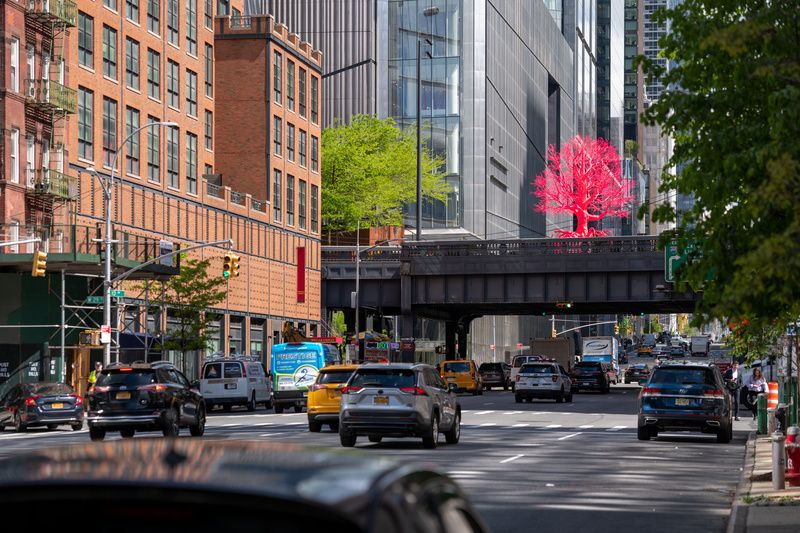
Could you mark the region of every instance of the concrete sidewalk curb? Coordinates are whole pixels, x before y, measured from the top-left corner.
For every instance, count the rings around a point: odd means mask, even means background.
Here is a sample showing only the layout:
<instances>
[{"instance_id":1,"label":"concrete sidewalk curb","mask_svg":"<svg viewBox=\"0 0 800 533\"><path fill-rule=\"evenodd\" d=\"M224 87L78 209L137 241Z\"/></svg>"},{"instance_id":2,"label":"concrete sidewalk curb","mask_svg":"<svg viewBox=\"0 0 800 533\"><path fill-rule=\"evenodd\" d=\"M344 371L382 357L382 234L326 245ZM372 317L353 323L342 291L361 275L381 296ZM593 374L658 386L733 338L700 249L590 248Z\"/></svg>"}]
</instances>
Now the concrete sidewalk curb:
<instances>
[{"instance_id":1,"label":"concrete sidewalk curb","mask_svg":"<svg viewBox=\"0 0 800 533\"><path fill-rule=\"evenodd\" d=\"M746 530L747 522L747 518L749 506L742 503L742 497L750 493L752 485L752 477L755 466L755 461L756 443L757 435L755 431L751 431L748 437L745 451L744 464L739 483L735 492L727 527L726 533L741 533Z\"/></svg>"}]
</instances>

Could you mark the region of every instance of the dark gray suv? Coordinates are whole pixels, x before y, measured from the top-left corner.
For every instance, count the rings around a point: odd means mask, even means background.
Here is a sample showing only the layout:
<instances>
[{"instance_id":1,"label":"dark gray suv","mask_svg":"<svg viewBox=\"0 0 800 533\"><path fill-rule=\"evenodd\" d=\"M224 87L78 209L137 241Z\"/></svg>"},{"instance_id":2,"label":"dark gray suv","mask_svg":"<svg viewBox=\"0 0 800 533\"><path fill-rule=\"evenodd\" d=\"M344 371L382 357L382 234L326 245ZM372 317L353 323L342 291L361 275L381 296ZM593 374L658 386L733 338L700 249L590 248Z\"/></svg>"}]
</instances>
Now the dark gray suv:
<instances>
[{"instance_id":1,"label":"dark gray suv","mask_svg":"<svg viewBox=\"0 0 800 533\"><path fill-rule=\"evenodd\" d=\"M426 448L436 448L440 432L444 433L447 443L456 444L460 437L461 409L455 390L455 384L448 386L431 366L423 364L364 364L356 370L343 388L340 409L339 433L342 446L351 447L355 445L358 436L368 436L370 442L381 442L383 437L421 437Z\"/></svg>"}]
</instances>

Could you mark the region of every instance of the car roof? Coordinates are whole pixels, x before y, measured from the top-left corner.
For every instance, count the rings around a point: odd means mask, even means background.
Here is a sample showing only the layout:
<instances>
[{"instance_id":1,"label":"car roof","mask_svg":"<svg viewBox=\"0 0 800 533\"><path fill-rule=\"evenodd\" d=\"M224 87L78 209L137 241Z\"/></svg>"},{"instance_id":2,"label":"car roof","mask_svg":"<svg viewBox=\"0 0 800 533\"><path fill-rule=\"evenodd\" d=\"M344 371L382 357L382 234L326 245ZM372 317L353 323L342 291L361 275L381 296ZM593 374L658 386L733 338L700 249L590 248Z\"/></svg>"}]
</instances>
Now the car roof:
<instances>
[{"instance_id":1,"label":"car roof","mask_svg":"<svg viewBox=\"0 0 800 533\"><path fill-rule=\"evenodd\" d=\"M321 373L336 371L340 371L345 370L343 371L355 370L361 367L363 365L353 364L343 364L339 365L329 365L325 366L318 371Z\"/></svg>"},{"instance_id":2,"label":"car roof","mask_svg":"<svg viewBox=\"0 0 800 533\"><path fill-rule=\"evenodd\" d=\"M365 369L413 369L434 368L430 365L419 363L365 363L358 366L358 370Z\"/></svg>"},{"instance_id":3,"label":"car roof","mask_svg":"<svg viewBox=\"0 0 800 533\"><path fill-rule=\"evenodd\" d=\"M175 369L174 365L168 361L155 361L151 362L139 361L135 361L131 363L125 363L117 362L111 363L102 369L102 371L115 370L131 368L135 370L145 370L161 368Z\"/></svg>"}]
</instances>

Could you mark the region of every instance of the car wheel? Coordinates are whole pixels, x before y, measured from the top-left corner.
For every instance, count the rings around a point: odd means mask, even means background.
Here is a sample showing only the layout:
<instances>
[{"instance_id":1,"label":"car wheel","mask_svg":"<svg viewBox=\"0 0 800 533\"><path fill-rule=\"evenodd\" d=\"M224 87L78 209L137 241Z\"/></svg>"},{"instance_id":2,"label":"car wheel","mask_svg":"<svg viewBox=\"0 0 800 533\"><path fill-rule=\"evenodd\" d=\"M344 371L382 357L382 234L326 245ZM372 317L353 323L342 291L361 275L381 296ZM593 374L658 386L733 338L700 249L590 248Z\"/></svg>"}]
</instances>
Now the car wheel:
<instances>
[{"instance_id":1,"label":"car wheel","mask_svg":"<svg viewBox=\"0 0 800 533\"><path fill-rule=\"evenodd\" d=\"M607 394L610 393L610 381L607 381L602 391L603 394Z\"/></svg>"},{"instance_id":2,"label":"car wheel","mask_svg":"<svg viewBox=\"0 0 800 533\"><path fill-rule=\"evenodd\" d=\"M179 437L179 421L177 412L173 409L167 409L162 416L162 433L164 437L171 438Z\"/></svg>"},{"instance_id":3,"label":"car wheel","mask_svg":"<svg viewBox=\"0 0 800 533\"><path fill-rule=\"evenodd\" d=\"M198 411L195 424L190 426L189 429L191 436L196 437L203 436L205 430L206 422L206 414L205 409L201 407Z\"/></svg>"},{"instance_id":4,"label":"car wheel","mask_svg":"<svg viewBox=\"0 0 800 533\"><path fill-rule=\"evenodd\" d=\"M47 427L50 430L54 430L58 428L58 424L48 424Z\"/></svg>"},{"instance_id":5,"label":"car wheel","mask_svg":"<svg viewBox=\"0 0 800 533\"><path fill-rule=\"evenodd\" d=\"M284 404L274 403L274 412L277 414L282 414L284 410Z\"/></svg>"},{"instance_id":6,"label":"car wheel","mask_svg":"<svg viewBox=\"0 0 800 533\"><path fill-rule=\"evenodd\" d=\"M224 412L228 413L231 412L232 408L232 405L228 404L224 404L223 407Z\"/></svg>"},{"instance_id":7,"label":"car wheel","mask_svg":"<svg viewBox=\"0 0 800 533\"><path fill-rule=\"evenodd\" d=\"M246 408L248 412L252 412L256 410L257 406L255 399L255 393L252 393L251 397L249 402L247 403Z\"/></svg>"},{"instance_id":8,"label":"car wheel","mask_svg":"<svg viewBox=\"0 0 800 533\"><path fill-rule=\"evenodd\" d=\"M215 405L213 402L209 401L205 401L206 411L207 412L212 412L215 406Z\"/></svg>"},{"instance_id":9,"label":"car wheel","mask_svg":"<svg viewBox=\"0 0 800 533\"><path fill-rule=\"evenodd\" d=\"M479 389L477 386L473 391L473 393L472 391L473 396L477 396L479 393Z\"/></svg>"},{"instance_id":10,"label":"car wheel","mask_svg":"<svg viewBox=\"0 0 800 533\"><path fill-rule=\"evenodd\" d=\"M16 414L15 412L14 423L15 431L21 433L26 431L27 430L27 426L26 424L22 422L21 418L18 412Z\"/></svg>"},{"instance_id":11,"label":"car wheel","mask_svg":"<svg viewBox=\"0 0 800 533\"><path fill-rule=\"evenodd\" d=\"M135 429L124 429L119 431L122 438L128 439L129 438L133 438L135 434Z\"/></svg>"},{"instance_id":12,"label":"car wheel","mask_svg":"<svg viewBox=\"0 0 800 533\"><path fill-rule=\"evenodd\" d=\"M82 430L83 426L83 425L82 421L81 423L75 423L71 425L72 430L74 431L78 431Z\"/></svg>"},{"instance_id":13,"label":"car wheel","mask_svg":"<svg viewBox=\"0 0 800 533\"><path fill-rule=\"evenodd\" d=\"M509 386L508 382L505 382L503 386L503 390L508 392Z\"/></svg>"},{"instance_id":14,"label":"car wheel","mask_svg":"<svg viewBox=\"0 0 800 533\"><path fill-rule=\"evenodd\" d=\"M354 447L356 443L357 439L357 435L351 435L340 430L339 434L340 436L340 442L343 447Z\"/></svg>"},{"instance_id":15,"label":"car wheel","mask_svg":"<svg viewBox=\"0 0 800 533\"><path fill-rule=\"evenodd\" d=\"M308 422L308 426L309 432L312 432L317 433L321 431L322 425L322 424L309 418Z\"/></svg>"},{"instance_id":16,"label":"car wheel","mask_svg":"<svg viewBox=\"0 0 800 533\"><path fill-rule=\"evenodd\" d=\"M651 433L649 428L645 427L638 427L637 430L637 436L638 440L643 441L649 441L651 437Z\"/></svg>"},{"instance_id":17,"label":"car wheel","mask_svg":"<svg viewBox=\"0 0 800 533\"><path fill-rule=\"evenodd\" d=\"M460 411L457 411L454 418L452 426L445 434L446 442L449 444L457 444L460 439L460 431L461 415Z\"/></svg>"},{"instance_id":18,"label":"car wheel","mask_svg":"<svg viewBox=\"0 0 800 533\"><path fill-rule=\"evenodd\" d=\"M271 409L273 406L273 402L271 397L266 401L264 403L265 409Z\"/></svg>"},{"instance_id":19,"label":"car wheel","mask_svg":"<svg viewBox=\"0 0 800 533\"><path fill-rule=\"evenodd\" d=\"M0 423L0 432L4 431L5 429L5 424Z\"/></svg>"},{"instance_id":20,"label":"car wheel","mask_svg":"<svg viewBox=\"0 0 800 533\"><path fill-rule=\"evenodd\" d=\"M559 403L563 403L565 395L564 394L564 389L562 388L557 394L555 398L556 402Z\"/></svg>"},{"instance_id":21,"label":"car wheel","mask_svg":"<svg viewBox=\"0 0 800 533\"><path fill-rule=\"evenodd\" d=\"M382 438L384 437L377 435L369 435L368 438L369 442L374 443L378 443L382 442Z\"/></svg>"},{"instance_id":22,"label":"car wheel","mask_svg":"<svg viewBox=\"0 0 800 533\"><path fill-rule=\"evenodd\" d=\"M478 387L478 395L483 395L483 389L482 387Z\"/></svg>"},{"instance_id":23,"label":"car wheel","mask_svg":"<svg viewBox=\"0 0 800 533\"><path fill-rule=\"evenodd\" d=\"M732 439L733 433L732 424L729 424L725 427L720 429L716 435L718 443L724 444L729 443Z\"/></svg>"},{"instance_id":24,"label":"car wheel","mask_svg":"<svg viewBox=\"0 0 800 533\"><path fill-rule=\"evenodd\" d=\"M512 382L511 385L511 391L514 392L515 392L515 383Z\"/></svg>"},{"instance_id":25,"label":"car wheel","mask_svg":"<svg viewBox=\"0 0 800 533\"><path fill-rule=\"evenodd\" d=\"M102 428L93 427L89 426L90 441L101 441L105 438L106 430Z\"/></svg>"},{"instance_id":26,"label":"car wheel","mask_svg":"<svg viewBox=\"0 0 800 533\"><path fill-rule=\"evenodd\" d=\"M533 402L533 398L531 397L530 397L525 400L529 403L532 403Z\"/></svg>"},{"instance_id":27,"label":"car wheel","mask_svg":"<svg viewBox=\"0 0 800 533\"><path fill-rule=\"evenodd\" d=\"M294 409L295 413L301 413L303 409L303 405L299 403L295 403L294 405Z\"/></svg>"},{"instance_id":28,"label":"car wheel","mask_svg":"<svg viewBox=\"0 0 800 533\"><path fill-rule=\"evenodd\" d=\"M427 431L427 434L423 438L423 446L429 449L433 449L437 447L439 434L439 422L438 415L434 413L431 418L431 423L430 427Z\"/></svg>"},{"instance_id":29,"label":"car wheel","mask_svg":"<svg viewBox=\"0 0 800 533\"><path fill-rule=\"evenodd\" d=\"M571 389L568 395L567 393L566 400L568 403L572 403L573 401L573 394Z\"/></svg>"},{"instance_id":30,"label":"car wheel","mask_svg":"<svg viewBox=\"0 0 800 533\"><path fill-rule=\"evenodd\" d=\"M515 395L515 402L518 403L522 403L522 399L519 395Z\"/></svg>"}]
</instances>

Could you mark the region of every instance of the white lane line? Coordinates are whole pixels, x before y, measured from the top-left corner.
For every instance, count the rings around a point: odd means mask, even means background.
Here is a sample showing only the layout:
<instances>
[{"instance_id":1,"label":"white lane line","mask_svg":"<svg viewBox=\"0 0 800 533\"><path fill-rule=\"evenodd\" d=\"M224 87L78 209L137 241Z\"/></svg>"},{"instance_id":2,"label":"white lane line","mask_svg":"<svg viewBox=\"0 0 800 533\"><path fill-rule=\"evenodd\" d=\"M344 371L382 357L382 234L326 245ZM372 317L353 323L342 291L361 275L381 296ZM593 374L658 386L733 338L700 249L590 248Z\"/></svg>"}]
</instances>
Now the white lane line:
<instances>
[{"instance_id":1,"label":"white lane line","mask_svg":"<svg viewBox=\"0 0 800 533\"><path fill-rule=\"evenodd\" d=\"M496 426L496 423L483 423L479 425L482 427Z\"/></svg>"},{"instance_id":2,"label":"white lane line","mask_svg":"<svg viewBox=\"0 0 800 533\"><path fill-rule=\"evenodd\" d=\"M518 423L520 424L515 424L511 427L519 428L523 427L527 427L531 425L527 423Z\"/></svg>"},{"instance_id":3,"label":"white lane line","mask_svg":"<svg viewBox=\"0 0 800 533\"><path fill-rule=\"evenodd\" d=\"M559 424L553 424L551 425L546 426L546 428L551 429L560 428L563 426Z\"/></svg>"},{"instance_id":4,"label":"white lane line","mask_svg":"<svg viewBox=\"0 0 800 533\"><path fill-rule=\"evenodd\" d=\"M288 426L292 426L303 425L306 423L300 422L291 422L284 425Z\"/></svg>"},{"instance_id":5,"label":"white lane line","mask_svg":"<svg viewBox=\"0 0 800 533\"><path fill-rule=\"evenodd\" d=\"M588 425L583 425L579 426L579 429L589 429L594 427L594 425L590 424L586 424Z\"/></svg>"},{"instance_id":6,"label":"white lane line","mask_svg":"<svg viewBox=\"0 0 800 533\"><path fill-rule=\"evenodd\" d=\"M261 437L268 437L276 435L279 435L276 433L264 433L266 434L262 434L258 435Z\"/></svg>"},{"instance_id":7,"label":"white lane line","mask_svg":"<svg viewBox=\"0 0 800 533\"><path fill-rule=\"evenodd\" d=\"M577 432L579 433L575 433L564 436L557 439L558 440L564 440L577 436L581 434L581 432Z\"/></svg>"},{"instance_id":8,"label":"white lane line","mask_svg":"<svg viewBox=\"0 0 800 533\"><path fill-rule=\"evenodd\" d=\"M223 424L222 427L232 427L242 425L244 424L233 423L229 423L227 424Z\"/></svg>"},{"instance_id":9,"label":"white lane line","mask_svg":"<svg viewBox=\"0 0 800 533\"><path fill-rule=\"evenodd\" d=\"M619 431L628 427L624 425L620 426L614 426L613 428L609 428L605 430L607 431Z\"/></svg>"},{"instance_id":10,"label":"white lane line","mask_svg":"<svg viewBox=\"0 0 800 533\"><path fill-rule=\"evenodd\" d=\"M503 464L511 462L516 460L522 457L524 457L524 454L520 454L500 461L500 464Z\"/></svg>"},{"instance_id":11,"label":"white lane line","mask_svg":"<svg viewBox=\"0 0 800 533\"><path fill-rule=\"evenodd\" d=\"M494 411L492 410L488 410L484 411L479 411L472 414L478 415L482 415L494 413Z\"/></svg>"},{"instance_id":12,"label":"white lane line","mask_svg":"<svg viewBox=\"0 0 800 533\"><path fill-rule=\"evenodd\" d=\"M254 425L256 426L266 426L273 425L273 423L269 422L264 422L266 423L260 423Z\"/></svg>"},{"instance_id":13,"label":"white lane line","mask_svg":"<svg viewBox=\"0 0 800 533\"><path fill-rule=\"evenodd\" d=\"M508 412L504 412L503 415L509 415L522 414L522 411L510 411Z\"/></svg>"}]
</instances>

